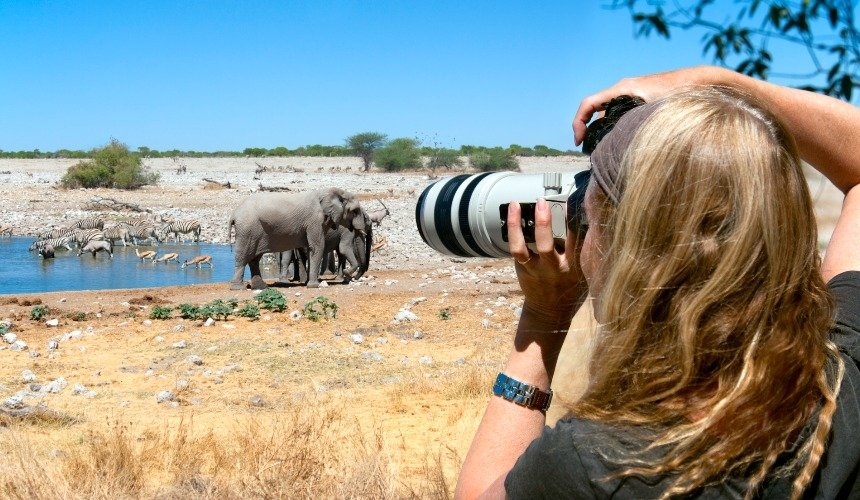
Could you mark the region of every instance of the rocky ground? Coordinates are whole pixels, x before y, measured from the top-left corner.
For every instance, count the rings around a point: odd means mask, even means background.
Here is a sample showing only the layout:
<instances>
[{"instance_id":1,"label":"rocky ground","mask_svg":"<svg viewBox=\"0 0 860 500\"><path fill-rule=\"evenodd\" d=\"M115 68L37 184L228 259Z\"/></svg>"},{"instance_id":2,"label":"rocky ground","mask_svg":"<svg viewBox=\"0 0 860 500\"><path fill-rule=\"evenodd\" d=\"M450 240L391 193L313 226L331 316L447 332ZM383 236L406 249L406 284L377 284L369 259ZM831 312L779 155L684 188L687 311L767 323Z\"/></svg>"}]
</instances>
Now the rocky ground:
<instances>
[{"instance_id":1,"label":"rocky ground","mask_svg":"<svg viewBox=\"0 0 860 500\"><path fill-rule=\"evenodd\" d=\"M178 218L200 218L207 241L224 241L227 213L260 184L300 190L337 186L358 193L369 210L381 199L392 212L376 233L389 241L360 282L313 290L297 286L279 288L287 300L284 311L263 310L257 321L233 316L215 321L181 319L176 308L183 303L199 305L218 299L256 300L253 291L230 292L226 283L151 289L0 295L0 318L6 334L0 344L0 464L0 492L17 497L96 497L320 496L399 497L444 497L451 493L456 474L481 415L494 377L509 348L522 300L510 261L445 257L425 246L414 227L414 207L421 190L431 182L426 173L398 174L360 173L358 160L346 158L181 159L188 171L176 174L177 163L165 158L147 162L162 177L158 185L136 191L60 190L53 186L73 160L0 160L0 193L5 203L0 224L11 224L19 235L93 214L83 209L93 196L109 197ZM582 386L569 384L570 374L585 366L592 323L585 309L569 334L556 380L557 397L549 418L562 414L564 400L574 398ZM236 447L249 447L264 430L300 425L312 425L304 432L322 445L299 449L295 437L278 436L271 449L233 456ZM832 187L810 176L825 242L842 199ZM300 449L322 464L291 476L282 468L287 460L271 450ZM583 163L562 159L522 159L522 170L532 172L580 169ZM320 294L338 306L337 317L314 322L304 312L305 305ZM142 479L132 484L118 481L126 472L108 471L110 462L123 463L122 470L140 470ZM32 470L43 470L51 480L46 490L27 479ZM173 308L167 320L150 318L156 308ZM231 183L231 189L212 189L202 178ZM118 479L112 491L97 489L109 479ZM288 485L266 475L273 471L280 477L292 477ZM256 162L269 169L255 179ZM107 218L128 217L129 213L106 213ZM45 315L33 315L36 306L46 306ZM271 495L273 484L288 490ZM258 459L275 453L267 463Z\"/></svg>"}]
</instances>

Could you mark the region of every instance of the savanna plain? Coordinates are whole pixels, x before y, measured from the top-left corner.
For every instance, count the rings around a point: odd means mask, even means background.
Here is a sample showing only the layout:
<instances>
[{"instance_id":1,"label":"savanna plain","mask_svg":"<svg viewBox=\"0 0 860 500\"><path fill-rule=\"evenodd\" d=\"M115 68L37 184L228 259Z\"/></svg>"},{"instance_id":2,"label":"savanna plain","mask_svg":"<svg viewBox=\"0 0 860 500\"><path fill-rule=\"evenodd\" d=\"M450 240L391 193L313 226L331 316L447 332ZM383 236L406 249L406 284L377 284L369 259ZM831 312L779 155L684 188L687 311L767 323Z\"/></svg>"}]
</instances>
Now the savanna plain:
<instances>
[{"instance_id":1,"label":"savanna plain","mask_svg":"<svg viewBox=\"0 0 860 500\"><path fill-rule=\"evenodd\" d=\"M162 176L158 184L131 191L58 189L54 186L73 160L0 160L0 193L6 205L0 223L12 225L18 235L32 234L39 228L95 214L115 221L141 214L91 209L94 196L132 203L164 216L200 219L206 241L224 242L227 217L243 198L263 186L300 191L337 186L356 193L367 210L385 204L391 213L375 231L375 239L386 242L371 258L370 269L361 280L343 284L329 276L326 288L312 289L284 282L275 287L287 300L283 311L262 310L257 320L232 315L212 323L179 317L178 306L223 300L254 301L252 290L231 291L227 282L164 288L76 291L0 295L0 316L28 349L15 350L0 342L0 429L0 497L15 498L449 498L452 494L458 471L511 344L522 300L511 260L449 258L425 246L414 225L415 202L431 180L427 172L394 173L362 172L357 158L285 158L199 158L146 160L149 167ZM584 307L568 335L555 383L556 398L548 418L554 422L583 388L583 369L587 363L593 322ZM816 201L822 247L826 244L841 203L841 194L810 171L810 189ZM520 169L527 173L579 170L588 166L581 158L521 158ZM303 308L318 295L337 305L337 316L310 320ZM174 308L168 319L150 319L154 308ZM30 319L35 306L47 307L44 317Z\"/></svg>"}]
</instances>

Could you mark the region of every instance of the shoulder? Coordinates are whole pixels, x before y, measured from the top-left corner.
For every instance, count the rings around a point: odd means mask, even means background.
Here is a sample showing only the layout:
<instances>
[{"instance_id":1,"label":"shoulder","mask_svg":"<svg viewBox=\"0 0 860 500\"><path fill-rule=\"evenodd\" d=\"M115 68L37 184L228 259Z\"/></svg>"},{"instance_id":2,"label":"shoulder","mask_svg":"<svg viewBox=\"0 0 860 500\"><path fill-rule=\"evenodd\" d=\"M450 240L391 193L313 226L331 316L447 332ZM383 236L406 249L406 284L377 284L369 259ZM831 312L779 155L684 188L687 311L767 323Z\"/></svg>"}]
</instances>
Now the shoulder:
<instances>
[{"instance_id":1,"label":"shoulder","mask_svg":"<svg viewBox=\"0 0 860 500\"><path fill-rule=\"evenodd\" d=\"M838 348L856 361L860 363L860 271L846 271L832 278L827 285L834 298L836 305L836 317L832 333L832 337Z\"/></svg>"},{"instance_id":2,"label":"shoulder","mask_svg":"<svg viewBox=\"0 0 860 500\"><path fill-rule=\"evenodd\" d=\"M634 477L620 478L615 476L623 470L622 457L632 452L641 452L650 440L643 431L627 426L617 426L574 418L561 419L553 428L547 427L539 438L534 440L509 474L505 483L507 493L510 498L607 498L621 494L633 497L658 497L663 477L648 481Z\"/></svg>"}]
</instances>

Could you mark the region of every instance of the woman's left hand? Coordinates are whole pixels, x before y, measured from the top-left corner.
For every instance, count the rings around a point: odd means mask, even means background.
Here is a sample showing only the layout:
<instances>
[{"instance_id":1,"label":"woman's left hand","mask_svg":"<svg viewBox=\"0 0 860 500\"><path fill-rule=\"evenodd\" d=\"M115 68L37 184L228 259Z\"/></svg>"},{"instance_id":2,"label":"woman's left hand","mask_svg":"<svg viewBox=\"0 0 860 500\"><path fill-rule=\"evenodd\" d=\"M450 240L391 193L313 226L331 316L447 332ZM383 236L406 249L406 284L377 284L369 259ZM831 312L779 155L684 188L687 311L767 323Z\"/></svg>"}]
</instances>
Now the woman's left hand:
<instances>
[{"instance_id":1,"label":"woman's left hand","mask_svg":"<svg viewBox=\"0 0 860 500\"><path fill-rule=\"evenodd\" d=\"M520 223L507 225L510 253L516 262L515 266L519 282L525 296L523 313L529 320L553 329L566 328L586 296L588 288L580 266L579 256L582 242L577 235L569 230L563 254L556 250L551 228L551 211L548 203L541 197L535 207L535 243L536 253L531 251L526 244ZM521 209L519 203L511 202L508 209L508 221L521 221Z\"/></svg>"}]
</instances>

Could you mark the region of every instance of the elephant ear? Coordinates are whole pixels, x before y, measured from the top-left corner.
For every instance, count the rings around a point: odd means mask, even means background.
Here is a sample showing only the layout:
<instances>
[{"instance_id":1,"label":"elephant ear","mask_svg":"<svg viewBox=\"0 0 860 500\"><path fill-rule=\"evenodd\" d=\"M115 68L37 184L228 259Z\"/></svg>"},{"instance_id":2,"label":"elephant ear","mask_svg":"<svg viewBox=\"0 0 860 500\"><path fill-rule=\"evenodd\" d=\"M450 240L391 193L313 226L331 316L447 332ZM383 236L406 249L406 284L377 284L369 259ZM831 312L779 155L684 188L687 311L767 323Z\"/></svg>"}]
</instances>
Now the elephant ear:
<instances>
[{"instance_id":1,"label":"elephant ear","mask_svg":"<svg viewBox=\"0 0 860 500\"><path fill-rule=\"evenodd\" d=\"M324 216L324 226L327 228L335 227L342 222L344 215L344 191L337 188L331 188L321 193L320 198L320 202Z\"/></svg>"}]
</instances>

